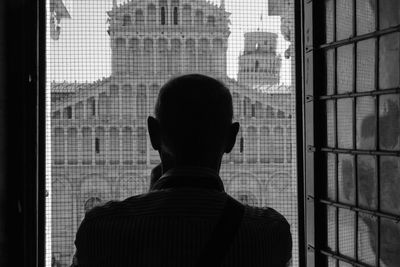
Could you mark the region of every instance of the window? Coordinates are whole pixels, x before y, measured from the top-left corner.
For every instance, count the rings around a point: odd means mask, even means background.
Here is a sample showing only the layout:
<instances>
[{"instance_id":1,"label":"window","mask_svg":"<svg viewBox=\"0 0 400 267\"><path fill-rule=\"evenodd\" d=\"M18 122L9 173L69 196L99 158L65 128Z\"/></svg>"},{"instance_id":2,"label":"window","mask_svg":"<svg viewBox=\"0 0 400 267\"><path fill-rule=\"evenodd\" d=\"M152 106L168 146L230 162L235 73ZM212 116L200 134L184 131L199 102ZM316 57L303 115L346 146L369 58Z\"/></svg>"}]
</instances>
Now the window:
<instances>
[{"instance_id":1,"label":"window","mask_svg":"<svg viewBox=\"0 0 400 267\"><path fill-rule=\"evenodd\" d=\"M174 7L173 12L174 12L173 15L173 23L174 25L178 25L178 7Z\"/></svg>"},{"instance_id":2,"label":"window","mask_svg":"<svg viewBox=\"0 0 400 267\"><path fill-rule=\"evenodd\" d=\"M135 19L136 25L144 25L144 19L143 10L141 9L137 9L135 13Z\"/></svg>"},{"instance_id":3,"label":"window","mask_svg":"<svg viewBox=\"0 0 400 267\"><path fill-rule=\"evenodd\" d=\"M129 15L124 15L123 18L123 26L126 26L131 25L132 21L131 23L131 16Z\"/></svg>"},{"instance_id":4,"label":"window","mask_svg":"<svg viewBox=\"0 0 400 267\"><path fill-rule=\"evenodd\" d=\"M305 3L305 17L314 18L306 21L305 32L309 32L305 45L317 48L305 53L306 77L312 74L316 78L306 84L305 93L311 101L305 104L306 132L306 146L310 149L305 158L307 184L315 186L308 186L306 192L308 214L312 215L307 223L308 233L320 233L314 236L308 234L306 242L314 247L308 254L316 266L398 266L400 262L400 228L398 223L400 214L398 189L400 188L399 167L400 132L393 125L398 125L400 105L399 78L400 33L393 29L400 26L399 1L357 1L333 0L316 3ZM323 30L319 32L309 31L315 25L321 25ZM325 13L320 17L315 15ZM313 137L308 134L315 133Z\"/></svg>"},{"instance_id":5,"label":"window","mask_svg":"<svg viewBox=\"0 0 400 267\"><path fill-rule=\"evenodd\" d=\"M157 20L156 16L157 16L156 12L156 8L154 4L149 4L148 7L148 25L150 25L155 26L156 24L156 20Z\"/></svg>"},{"instance_id":6,"label":"window","mask_svg":"<svg viewBox=\"0 0 400 267\"><path fill-rule=\"evenodd\" d=\"M161 25L166 25L166 7L161 7Z\"/></svg>"},{"instance_id":7,"label":"window","mask_svg":"<svg viewBox=\"0 0 400 267\"><path fill-rule=\"evenodd\" d=\"M295 0L241 1L211 1L203 0L189 1L165 0L143 1L68 1L64 2L72 20L62 19L60 23L61 31L57 41L46 35L47 97L47 109L53 114L47 118L49 144L46 183L49 196L46 203L52 209L46 213L47 255L47 266L51 266L51 257L56 258L60 266L69 266L74 252L73 240L85 213L94 207L112 200L119 200L148 191L148 174L160 161L159 154L150 145L146 119L153 114L158 91L170 78L185 73L201 73L220 79L231 90L235 119L241 126L232 151L223 156L220 172L226 192L247 205L272 208L283 214L290 224L293 237L293 254L292 267L299 267L298 254L299 249L297 199L297 147L303 147L296 143L296 103L294 41L294 11L283 2ZM365 43L362 47L349 45L340 52L344 59L354 48L360 55L353 60L336 61L337 54L332 52L333 70L339 64L348 68L340 74L343 90L348 91L352 84L372 86L370 82L349 78L346 72L361 65L364 72L374 74L370 67L382 61L370 56L367 63L360 62L362 55L371 53L371 43ZM376 81L384 88L394 87L395 75L389 72ZM383 49L383 44L395 43L397 39L388 37L375 44L375 50ZM367 112L370 100L364 100L358 105L360 112ZM393 106L380 104L377 108L382 113ZM341 118L346 116L348 102L344 101ZM254 29L254 25L260 25L260 15L266 28ZM343 129L350 122L346 120L337 127ZM389 138L381 144L391 145ZM276 73L277 79L271 79L271 73ZM397 62L392 61L394 74ZM370 26L366 25L361 27L365 32ZM266 41L272 47L267 52ZM388 210L396 208L389 205ZM363 121L359 118L360 128ZM392 60L388 56L384 61Z\"/></svg>"}]
</instances>

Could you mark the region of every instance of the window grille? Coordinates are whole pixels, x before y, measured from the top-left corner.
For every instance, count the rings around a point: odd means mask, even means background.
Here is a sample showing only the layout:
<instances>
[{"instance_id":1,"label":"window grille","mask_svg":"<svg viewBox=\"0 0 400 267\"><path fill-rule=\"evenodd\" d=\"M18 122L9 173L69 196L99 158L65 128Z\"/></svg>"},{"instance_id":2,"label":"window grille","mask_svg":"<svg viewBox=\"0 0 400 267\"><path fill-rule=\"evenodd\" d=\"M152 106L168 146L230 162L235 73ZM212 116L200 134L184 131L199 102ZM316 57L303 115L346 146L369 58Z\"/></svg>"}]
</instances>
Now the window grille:
<instances>
[{"instance_id":1,"label":"window grille","mask_svg":"<svg viewBox=\"0 0 400 267\"><path fill-rule=\"evenodd\" d=\"M400 2L388 0L327 0L323 1L304 2L305 18L305 82L306 158L307 232L308 266L400 266L400 210L399 206L400 172L400 133L395 125L399 125L400 96L399 83Z\"/></svg>"}]
</instances>

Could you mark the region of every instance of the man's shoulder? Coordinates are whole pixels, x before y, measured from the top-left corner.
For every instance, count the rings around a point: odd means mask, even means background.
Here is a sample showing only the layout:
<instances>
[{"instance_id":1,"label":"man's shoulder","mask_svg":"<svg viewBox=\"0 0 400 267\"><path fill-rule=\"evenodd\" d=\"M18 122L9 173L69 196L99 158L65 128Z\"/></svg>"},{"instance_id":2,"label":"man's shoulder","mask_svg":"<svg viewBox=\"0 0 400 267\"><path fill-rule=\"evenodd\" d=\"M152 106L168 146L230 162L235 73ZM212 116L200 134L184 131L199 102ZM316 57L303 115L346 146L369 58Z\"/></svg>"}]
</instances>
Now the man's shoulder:
<instances>
[{"instance_id":1,"label":"man's shoulder","mask_svg":"<svg viewBox=\"0 0 400 267\"><path fill-rule=\"evenodd\" d=\"M139 201L143 200L143 198L147 197L149 193L144 193L146 194L142 194L133 196L121 201L114 200L103 203L94 207L90 210L85 213L85 221L89 221L102 218L106 218L112 216L117 216L120 214L126 214L126 210L133 206Z\"/></svg>"},{"instance_id":2,"label":"man's shoulder","mask_svg":"<svg viewBox=\"0 0 400 267\"><path fill-rule=\"evenodd\" d=\"M245 205L245 214L244 219L247 224L262 227L274 227L272 228L279 227L277 228L284 227L289 227L289 223L283 215L274 209L269 207L252 207Z\"/></svg>"}]
</instances>

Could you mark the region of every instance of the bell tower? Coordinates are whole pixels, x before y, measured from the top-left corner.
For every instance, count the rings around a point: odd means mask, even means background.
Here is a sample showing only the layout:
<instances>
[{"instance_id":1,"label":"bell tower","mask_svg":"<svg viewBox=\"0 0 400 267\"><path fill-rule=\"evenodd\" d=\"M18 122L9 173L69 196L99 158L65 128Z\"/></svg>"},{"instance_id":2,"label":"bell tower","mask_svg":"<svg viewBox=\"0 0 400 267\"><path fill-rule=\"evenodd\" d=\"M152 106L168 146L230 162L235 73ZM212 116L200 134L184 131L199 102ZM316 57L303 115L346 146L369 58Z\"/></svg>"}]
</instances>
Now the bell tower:
<instances>
[{"instance_id":1,"label":"bell tower","mask_svg":"<svg viewBox=\"0 0 400 267\"><path fill-rule=\"evenodd\" d=\"M278 35L274 33L257 31L258 32L251 32L245 33L245 45L243 53L239 56L239 66L238 81L239 83L253 88L257 88L261 86L276 85L280 82L281 57L277 53L277 41Z\"/></svg>"}]
</instances>

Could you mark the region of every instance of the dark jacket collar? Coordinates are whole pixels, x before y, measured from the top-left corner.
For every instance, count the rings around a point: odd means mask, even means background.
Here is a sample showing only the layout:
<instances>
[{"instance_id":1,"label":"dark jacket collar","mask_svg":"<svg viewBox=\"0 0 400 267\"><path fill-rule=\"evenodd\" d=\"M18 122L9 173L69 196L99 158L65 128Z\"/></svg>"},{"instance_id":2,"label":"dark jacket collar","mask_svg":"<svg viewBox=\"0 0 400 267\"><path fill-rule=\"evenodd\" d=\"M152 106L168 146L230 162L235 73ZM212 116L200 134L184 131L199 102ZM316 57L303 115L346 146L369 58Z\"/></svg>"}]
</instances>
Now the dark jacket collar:
<instances>
[{"instance_id":1,"label":"dark jacket collar","mask_svg":"<svg viewBox=\"0 0 400 267\"><path fill-rule=\"evenodd\" d=\"M208 168L198 167L180 167L171 169L161 176L159 180L152 186L151 191L156 190L160 190L170 188L199 188L209 190L214 190L224 192L224 186L220 177L217 172L213 170Z\"/></svg>"}]
</instances>

